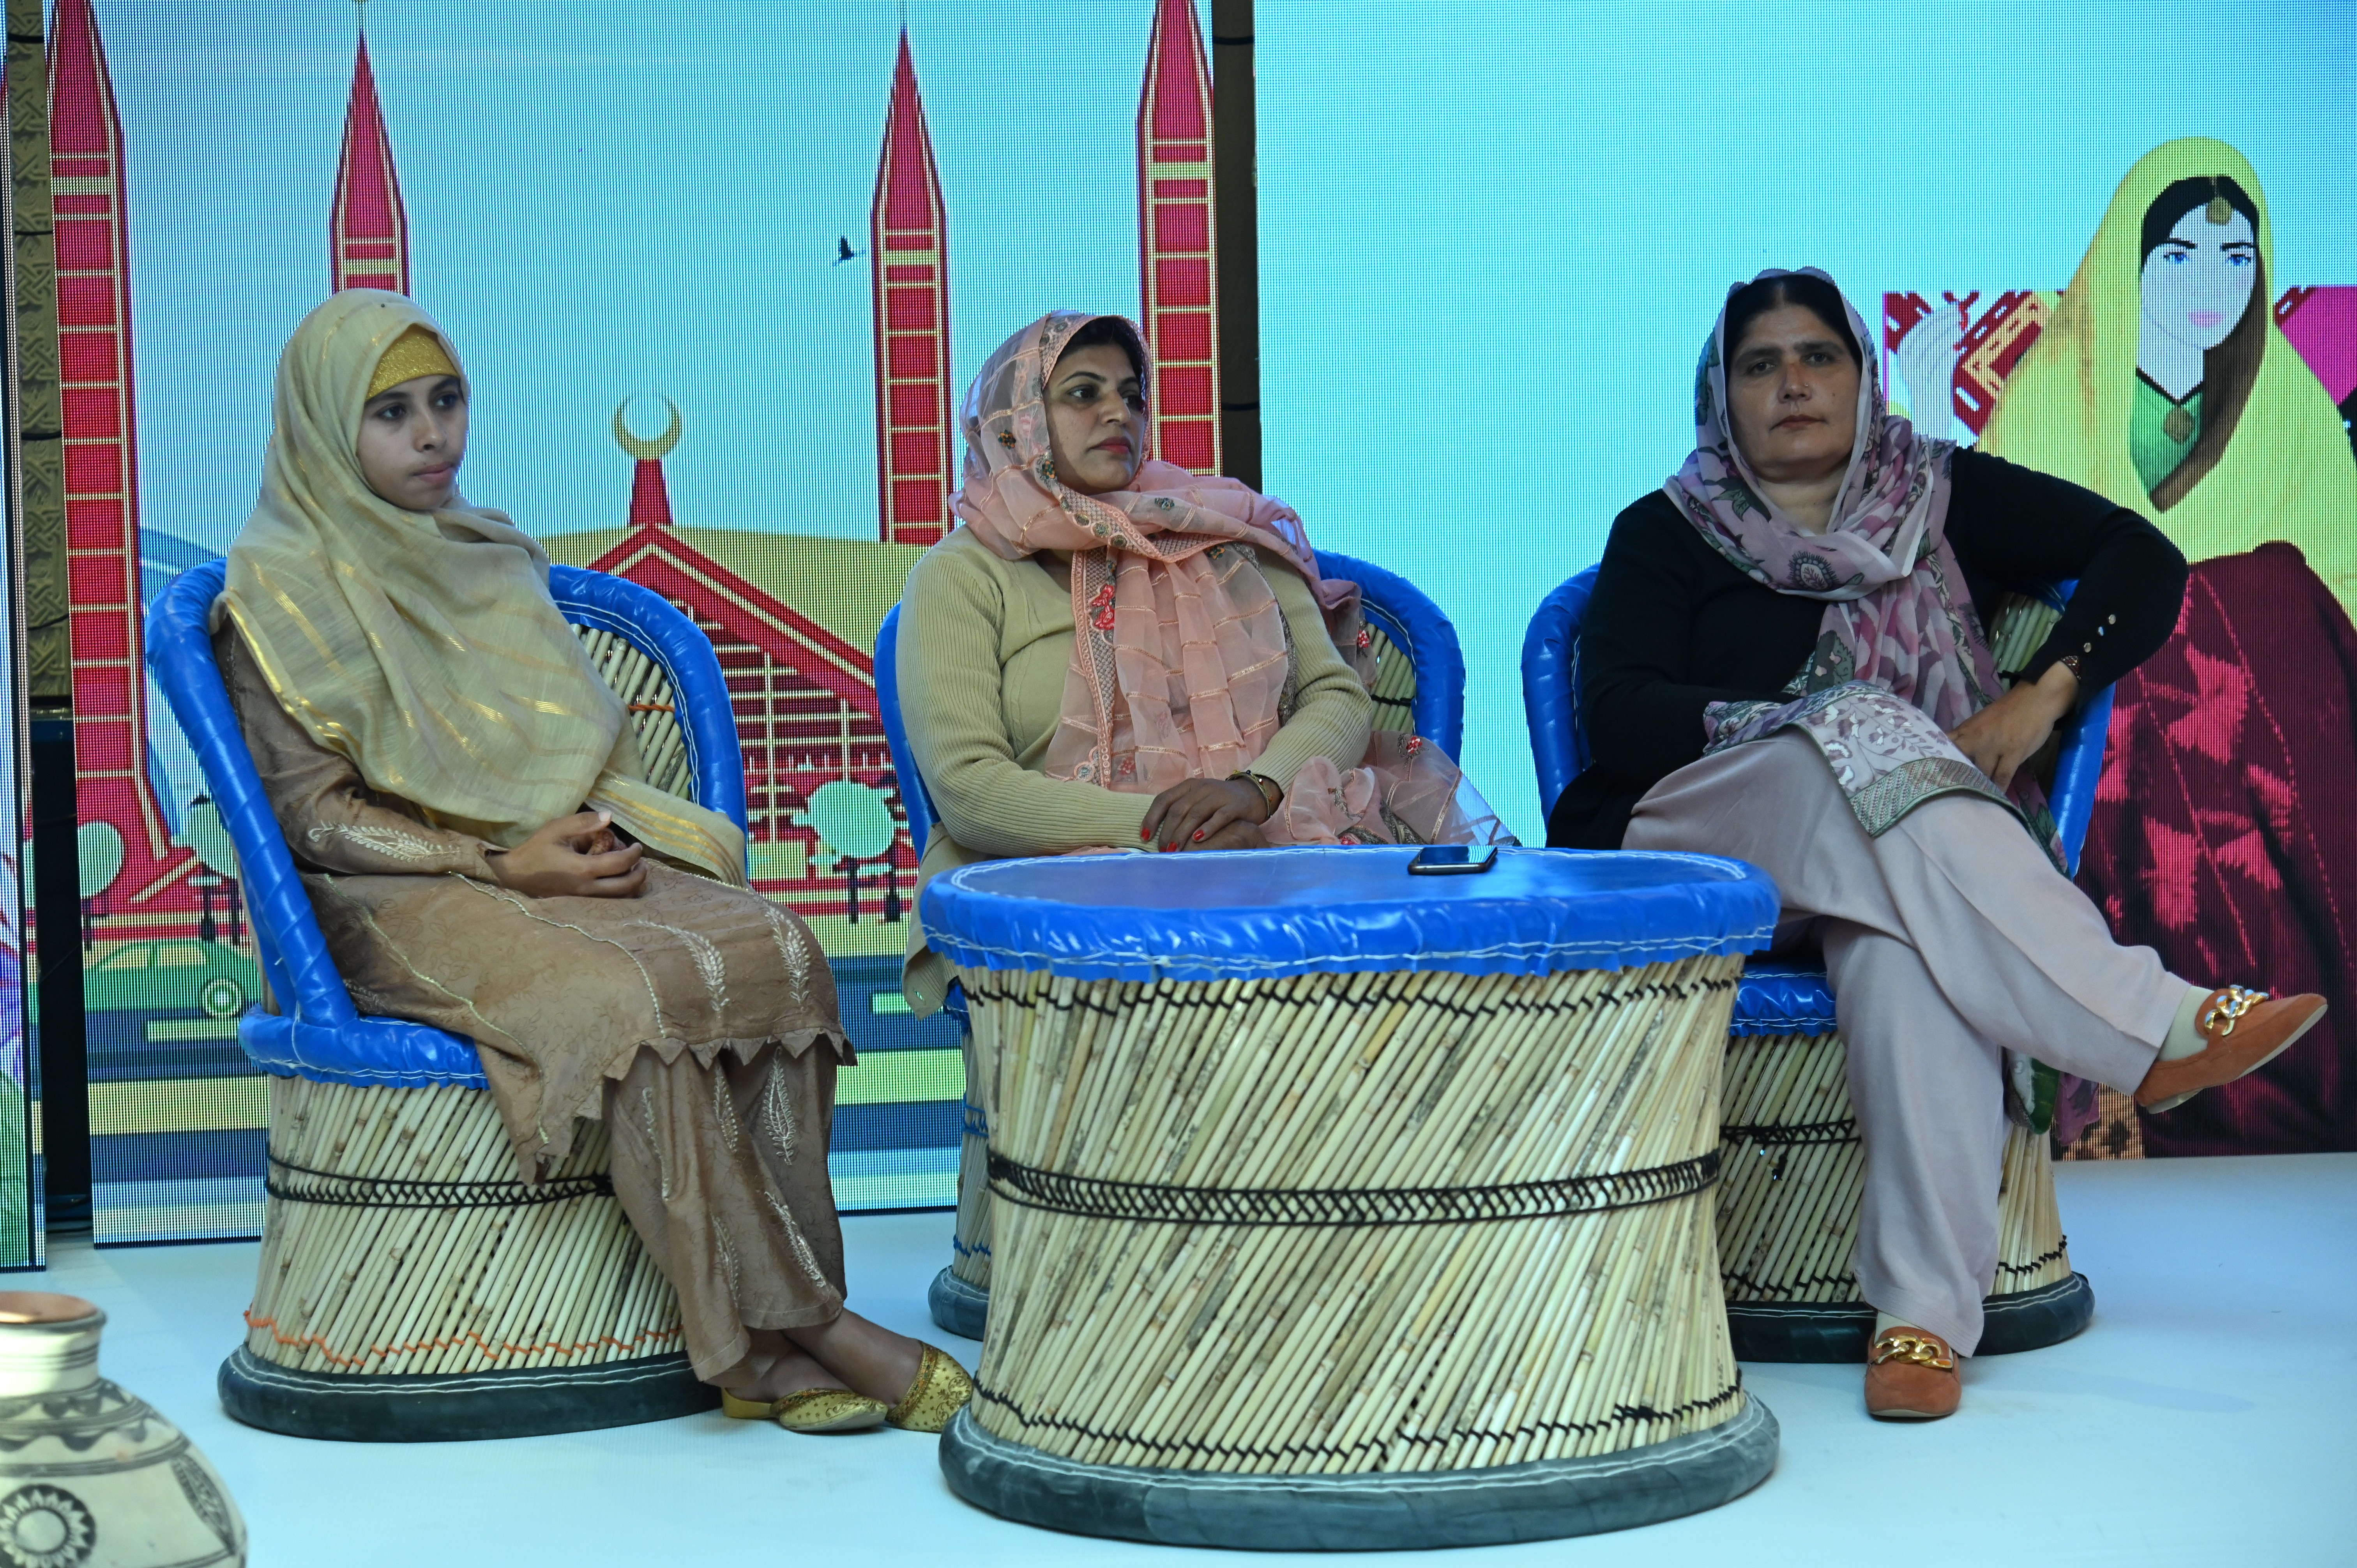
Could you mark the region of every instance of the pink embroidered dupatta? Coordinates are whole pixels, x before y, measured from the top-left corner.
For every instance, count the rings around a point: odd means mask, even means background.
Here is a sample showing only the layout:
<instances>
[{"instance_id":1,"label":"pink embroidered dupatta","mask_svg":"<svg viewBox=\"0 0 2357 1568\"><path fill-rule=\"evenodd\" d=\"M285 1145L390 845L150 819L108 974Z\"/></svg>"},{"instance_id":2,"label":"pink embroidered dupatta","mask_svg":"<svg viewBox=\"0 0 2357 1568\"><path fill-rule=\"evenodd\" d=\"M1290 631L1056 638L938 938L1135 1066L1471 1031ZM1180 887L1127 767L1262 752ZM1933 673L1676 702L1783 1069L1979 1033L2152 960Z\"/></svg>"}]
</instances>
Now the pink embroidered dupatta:
<instances>
[{"instance_id":1,"label":"pink embroidered dupatta","mask_svg":"<svg viewBox=\"0 0 2357 1568\"><path fill-rule=\"evenodd\" d=\"M1202 477L1148 456L1125 491L1086 497L1056 478L1044 395L1059 356L1076 332L1100 317L1057 311L1022 328L993 354L969 389L962 414L968 446L957 511L962 522L1004 560L1051 550L1071 553L1075 645L1058 725L1043 762L1047 776L1152 795L1193 778L1223 778L1256 761L1286 720L1293 660L1282 610L1258 564L1261 553L1272 553L1308 581L1345 656L1358 650L1359 597L1355 584L1322 578L1300 520L1289 508L1227 477ZM1320 757L1304 766L1263 832L1272 843L1491 842L1506 838L1501 825L1439 747L1420 737L1378 731L1359 766L1347 770ZM1143 378L1151 384L1150 364L1135 328L1122 321Z\"/></svg>"}]
</instances>

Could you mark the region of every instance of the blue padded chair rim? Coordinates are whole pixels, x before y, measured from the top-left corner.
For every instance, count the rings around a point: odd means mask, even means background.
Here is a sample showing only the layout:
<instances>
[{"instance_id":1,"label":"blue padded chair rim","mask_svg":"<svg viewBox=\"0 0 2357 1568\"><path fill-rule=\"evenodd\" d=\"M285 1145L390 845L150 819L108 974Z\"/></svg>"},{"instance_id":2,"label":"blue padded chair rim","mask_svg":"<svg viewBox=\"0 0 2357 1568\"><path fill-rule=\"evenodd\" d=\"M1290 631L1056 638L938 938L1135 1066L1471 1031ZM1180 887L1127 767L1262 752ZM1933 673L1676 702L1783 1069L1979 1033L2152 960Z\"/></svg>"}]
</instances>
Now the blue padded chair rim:
<instances>
[{"instance_id":1,"label":"blue padded chair rim","mask_svg":"<svg viewBox=\"0 0 2357 1568\"><path fill-rule=\"evenodd\" d=\"M1590 761L1577 707L1577 634L1601 567L1592 564L1559 585L1542 600L1527 628L1523 652L1523 695L1543 813L1550 817L1560 794ZM2089 696L2066 721L2049 802L2072 874L2078 867L2100 778L2116 689L2108 684ZM1729 1032L1738 1036L1835 1032L1834 1000L1821 967L1757 962L1746 965ZM2059 611L2067 605L2078 584L2072 579L2029 585L2023 589Z\"/></svg>"},{"instance_id":2,"label":"blue padded chair rim","mask_svg":"<svg viewBox=\"0 0 2357 1568\"><path fill-rule=\"evenodd\" d=\"M361 1015L331 960L284 836L267 800L214 660L208 622L225 579L226 561L217 558L183 571L156 596L145 627L145 661L197 754L236 852L249 914L274 996L287 1012L274 1015L251 1007L239 1023L240 1044L265 1073L375 1087L489 1086L473 1041L411 1021ZM694 761L698 797L745 823L741 762L726 682L707 638L665 599L640 585L578 568L554 567L551 592L568 618L614 630L662 667L690 722L683 725Z\"/></svg>"},{"instance_id":3,"label":"blue padded chair rim","mask_svg":"<svg viewBox=\"0 0 2357 1568\"><path fill-rule=\"evenodd\" d=\"M897 662L897 635L901 606L896 602L886 614L874 643L874 674L884 728L910 832L910 841L920 860L929 841L931 823L941 819L909 747L899 703Z\"/></svg>"},{"instance_id":4,"label":"blue padded chair rim","mask_svg":"<svg viewBox=\"0 0 2357 1568\"><path fill-rule=\"evenodd\" d=\"M1452 623L1433 600L1410 581L1373 563L1333 551L1318 551L1318 567L1327 577L1357 582L1367 618L1409 657L1418 680L1412 713L1415 733L1440 746L1453 759L1462 758L1466 672L1461 649Z\"/></svg>"}]
</instances>

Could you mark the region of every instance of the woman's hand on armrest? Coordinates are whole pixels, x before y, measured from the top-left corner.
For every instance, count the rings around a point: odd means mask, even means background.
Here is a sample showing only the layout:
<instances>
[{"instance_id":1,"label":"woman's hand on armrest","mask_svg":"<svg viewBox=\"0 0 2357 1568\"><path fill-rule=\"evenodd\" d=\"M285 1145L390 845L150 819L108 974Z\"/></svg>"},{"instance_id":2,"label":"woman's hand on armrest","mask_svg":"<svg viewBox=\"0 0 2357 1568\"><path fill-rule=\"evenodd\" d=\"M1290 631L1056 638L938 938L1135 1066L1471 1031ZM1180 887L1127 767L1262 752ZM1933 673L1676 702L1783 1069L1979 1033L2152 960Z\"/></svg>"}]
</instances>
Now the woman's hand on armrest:
<instances>
[{"instance_id":1,"label":"woman's hand on armrest","mask_svg":"<svg viewBox=\"0 0 2357 1568\"><path fill-rule=\"evenodd\" d=\"M2018 769L2044 745L2059 721L2071 711L2078 693L2078 678L2067 665L2057 661L2035 682L2022 682L1949 733L1958 748L2001 789L2008 789Z\"/></svg>"},{"instance_id":2,"label":"woman's hand on armrest","mask_svg":"<svg viewBox=\"0 0 2357 1568\"><path fill-rule=\"evenodd\" d=\"M1218 780L1200 779L1188 780L1158 794L1146 814L1140 835L1164 852L1266 847L1260 827L1272 810L1262 788L1248 779Z\"/></svg>"},{"instance_id":3,"label":"woman's hand on armrest","mask_svg":"<svg viewBox=\"0 0 2357 1568\"><path fill-rule=\"evenodd\" d=\"M586 811L547 824L514 848L486 856L494 875L503 886L533 897L633 897L642 892L647 875L641 844L619 845L608 813Z\"/></svg>"}]
</instances>

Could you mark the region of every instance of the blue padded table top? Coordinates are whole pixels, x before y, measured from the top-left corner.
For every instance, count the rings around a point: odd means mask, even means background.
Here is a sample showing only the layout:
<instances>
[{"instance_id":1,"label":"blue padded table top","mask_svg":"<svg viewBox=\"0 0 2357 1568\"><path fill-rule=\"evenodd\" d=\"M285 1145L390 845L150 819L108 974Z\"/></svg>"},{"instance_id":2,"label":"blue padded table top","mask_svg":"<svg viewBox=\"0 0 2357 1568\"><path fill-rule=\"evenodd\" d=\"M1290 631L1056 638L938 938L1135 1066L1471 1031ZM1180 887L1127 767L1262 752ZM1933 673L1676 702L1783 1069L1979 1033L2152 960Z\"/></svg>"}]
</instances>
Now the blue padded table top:
<instances>
[{"instance_id":1,"label":"blue padded table top","mask_svg":"<svg viewBox=\"0 0 2357 1568\"><path fill-rule=\"evenodd\" d=\"M1505 848L1492 871L1465 875L1409 875L1412 846L1276 849L1199 854L1111 854L995 861L957 868L928 884L920 909L931 946L967 968L1039 970L1072 979L1211 981L1329 972L1440 971L1473 973L1533 973L1609 968L1765 949L1778 919L1778 893L1767 875L1740 862L1696 854Z\"/></svg>"}]
</instances>

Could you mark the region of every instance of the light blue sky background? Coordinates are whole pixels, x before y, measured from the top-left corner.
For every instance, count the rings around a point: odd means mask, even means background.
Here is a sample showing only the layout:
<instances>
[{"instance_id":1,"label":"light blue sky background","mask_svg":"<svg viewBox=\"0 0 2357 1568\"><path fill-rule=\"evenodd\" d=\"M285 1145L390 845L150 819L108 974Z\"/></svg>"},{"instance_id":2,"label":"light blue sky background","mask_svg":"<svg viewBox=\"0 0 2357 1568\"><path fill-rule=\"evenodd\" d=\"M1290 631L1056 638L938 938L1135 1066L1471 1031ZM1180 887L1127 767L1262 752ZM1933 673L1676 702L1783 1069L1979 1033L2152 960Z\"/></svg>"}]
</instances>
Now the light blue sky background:
<instances>
[{"instance_id":1,"label":"light blue sky background","mask_svg":"<svg viewBox=\"0 0 2357 1568\"><path fill-rule=\"evenodd\" d=\"M1683 458L1691 357L1728 281L1770 263L1826 266L1873 317L1879 291L2061 286L2122 175L2144 150L2176 134L2219 135L2251 156L2273 201L2282 283L2357 283L2357 9L2344 4L1991 5L1359 3L1262 0L1257 16L1266 482L1302 510L1318 542L1383 562L1423 584L1458 625L1471 673L1466 765L1520 833L1541 834L1516 672L1523 623L1547 587L1596 558L1610 518ZM683 523L873 538L876 510L866 264L828 265L838 233L863 243L898 17L885 1L375 0L369 32L413 225L414 293L450 328L479 382L468 492L545 533L620 523L630 474L606 427L622 396L667 393L686 410L686 440L666 467ZM199 7L99 0L128 142L145 521L222 547L253 500L277 344L327 287L327 221L354 27L345 0ZM910 28L950 209L953 350L960 385L1003 335L1048 306L1136 308L1133 119L1151 6L1146 3L916 3Z\"/></svg>"}]
</instances>

